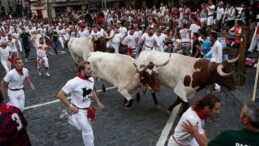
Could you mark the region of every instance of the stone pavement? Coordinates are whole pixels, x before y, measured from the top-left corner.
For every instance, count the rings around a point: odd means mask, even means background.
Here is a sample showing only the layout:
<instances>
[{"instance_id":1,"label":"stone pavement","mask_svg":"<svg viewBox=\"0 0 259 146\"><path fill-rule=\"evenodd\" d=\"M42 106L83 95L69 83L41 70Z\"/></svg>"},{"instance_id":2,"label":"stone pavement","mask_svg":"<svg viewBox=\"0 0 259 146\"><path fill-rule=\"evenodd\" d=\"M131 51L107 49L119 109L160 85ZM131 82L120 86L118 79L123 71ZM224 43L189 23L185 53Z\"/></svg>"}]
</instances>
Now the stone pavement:
<instances>
[{"instance_id":1,"label":"stone pavement","mask_svg":"<svg viewBox=\"0 0 259 146\"><path fill-rule=\"evenodd\" d=\"M157 95L159 101L161 106L160 109L156 109L153 105L152 98L148 91L145 96L142 96L140 104L134 103L132 108L129 110L125 110L122 105L123 97L114 89L109 90L105 93L100 93L100 99L107 108L103 111L97 110L97 118L96 122L93 126L96 146L155 146L168 118L166 111L168 107L177 97L168 89L163 88ZM81 134L78 130L70 125L64 120L59 120L58 118L64 108L70 110L59 102L57 102L30 109L24 111L28 124L28 131L33 146L83 146ZM31 91L26 83L26 107L52 101L57 99L56 96L58 92L68 80L74 77L76 73L76 68L69 53L63 53L65 54L53 55L49 55L50 71L51 77L47 78L46 76L39 77L32 61L26 62L25 65L30 71L30 77L36 88L36 91ZM207 129L209 137L213 137L221 131L225 129L238 129L242 127L239 121L239 111L242 103L251 99L254 76L254 74L249 74L247 80L247 85L239 88L234 92L230 92L225 89L216 95L221 99L222 105L220 117L212 120L208 120ZM190 102L201 98L205 93L205 88L195 96ZM4 71L1 65L0 70L0 76L2 79L4 75ZM100 89L100 85L97 83L97 89ZM106 83L107 87L113 86ZM174 126L171 131L171 134L173 132ZM63 50L67 52L69 50Z\"/></svg>"}]
</instances>

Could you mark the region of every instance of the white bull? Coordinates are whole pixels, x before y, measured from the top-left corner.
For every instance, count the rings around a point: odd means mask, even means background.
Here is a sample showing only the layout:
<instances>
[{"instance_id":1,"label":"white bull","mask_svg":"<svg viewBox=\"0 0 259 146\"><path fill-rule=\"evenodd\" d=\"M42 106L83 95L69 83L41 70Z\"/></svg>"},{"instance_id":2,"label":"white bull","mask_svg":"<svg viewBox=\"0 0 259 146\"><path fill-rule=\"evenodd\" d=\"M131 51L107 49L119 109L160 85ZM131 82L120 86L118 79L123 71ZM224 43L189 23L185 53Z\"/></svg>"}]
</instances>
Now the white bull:
<instances>
[{"instance_id":1,"label":"white bull","mask_svg":"<svg viewBox=\"0 0 259 146\"><path fill-rule=\"evenodd\" d=\"M75 63L78 64L79 62L79 57L83 57L83 60L87 60L87 59L89 56L90 52L98 51L107 52L106 43L106 39L108 38L96 38L92 36L93 37L87 37L75 38L71 38L68 43L68 47L72 57Z\"/></svg>"},{"instance_id":2,"label":"white bull","mask_svg":"<svg viewBox=\"0 0 259 146\"><path fill-rule=\"evenodd\" d=\"M94 47L93 42L91 37L82 37L80 38L70 38L70 39L68 43L68 48L73 59L76 64L80 63L79 62L79 57L83 57L83 60L87 60L88 57L91 51L92 52L94 51Z\"/></svg>"},{"instance_id":3,"label":"white bull","mask_svg":"<svg viewBox=\"0 0 259 146\"><path fill-rule=\"evenodd\" d=\"M158 69L158 79L161 85L173 90L176 95L178 96L177 100L174 104L170 106L168 110L171 112L174 107L180 103L183 103L183 111L188 108L188 98L192 97L201 89L211 84L216 83L221 85L225 87L230 90L235 89L235 84L233 76L231 75L232 71L229 63L233 63L233 62L237 61L238 57L232 60L226 61L222 64L211 62L207 60L201 59L180 55L181 54L172 53L172 56L168 64ZM169 55L166 53L155 51L142 51L137 61L142 63L145 65L151 61L155 64L158 64L164 61L164 59ZM224 73L224 71L227 72L229 73Z\"/></svg>"},{"instance_id":4,"label":"white bull","mask_svg":"<svg viewBox=\"0 0 259 146\"><path fill-rule=\"evenodd\" d=\"M126 55L108 53L100 52L92 52L89 57L88 60L90 62L91 66L91 70L94 77L98 77L107 81L114 85L118 88L118 92L122 94L127 100L128 101L125 105L126 107L130 106L133 98L140 90L144 85L148 85L153 91L157 91L160 89L160 85L157 82L157 74L156 67L153 63L149 63L149 64L145 66L141 66L140 69L136 69L137 64L134 64L135 59L132 58ZM169 62L167 62L158 66L164 65Z\"/></svg>"}]
</instances>

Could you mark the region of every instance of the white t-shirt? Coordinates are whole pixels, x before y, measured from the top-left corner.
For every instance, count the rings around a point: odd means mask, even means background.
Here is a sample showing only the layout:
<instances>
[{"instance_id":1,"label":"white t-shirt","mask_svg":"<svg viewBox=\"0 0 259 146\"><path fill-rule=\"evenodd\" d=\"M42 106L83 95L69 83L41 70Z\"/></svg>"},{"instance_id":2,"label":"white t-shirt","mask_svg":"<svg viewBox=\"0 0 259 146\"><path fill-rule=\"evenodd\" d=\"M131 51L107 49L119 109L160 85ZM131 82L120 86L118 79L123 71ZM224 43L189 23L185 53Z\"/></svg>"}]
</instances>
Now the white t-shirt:
<instances>
[{"instance_id":1,"label":"white t-shirt","mask_svg":"<svg viewBox=\"0 0 259 146\"><path fill-rule=\"evenodd\" d=\"M16 42L15 39L12 39L12 40L8 42L8 46L10 47L12 53L13 51L13 53L17 52L17 49L15 43Z\"/></svg>"},{"instance_id":2,"label":"white t-shirt","mask_svg":"<svg viewBox=\"0 0 259 146\"><path fill-rule=\"evenodd\" d=\"M91 36L96 37L94 38L98 38L102 37L102 35L100 31L94 32L93 30L90 35Z\"/></svg>"},{"instance_id":3,"label":"white t-shirt","mask_svg":"<svg viewBox=\"0 0 259 146\"><path fill-rule=\"evenodd\" d=\"M8 72L4 78L4 81L8 83L8 88L13 89L20 89L24 87L23 83L24 83L25 78L28 78L29 77L29 73L27 68L23 68L23 75L21 75L15 70L17 69L13 69Z\"/></svg>"},{"instance_id":4,"label":"white t-shirt","mask_svg":"<svg viewBox=\"0 0 259 146\"><path fill-rule=\"evenodd\" d=\"M1 46L0 49L0 57L1 61L7 61L8 58L10 54L11 49L9 49L11 48L7 46L4 50Z\"/></svg>"},{"instance_id":5,"label":"white t-shirt","mask_svg":"<svg viewBox=\"0 0 259 146\"><path fill-rule=\"evenodd\" d=\"M120 44L121 40L123 37L121 33L116 33L112 39L112 43L115 44Z\"/></svg>"},{"instance_id":6,"label":"white t-shirt","mask_svg":"<svg viewBox=\"0 0 259 146\"><path fill-rule=\"evenodd\" d=\"M211 61L214 62L218 63L222 63L223 55L222 51L223 52L221 43L217 40L213 45L211 48L211 50L205 55L207 56L212 55Z\"/></svg>"},{"instance_id":7,"label":"white t-shirt","mask_svg":"<svg viewBox=\"0 0 259 146\"><path fill-rule=\"evenodd\" d=\"M78 36L81 38L82 37L88 37L89 36L89 32L86 30L82 30L84 31L79 30L78 32Z\"/></svg>"},{"instance_id":8,"label":"white t-shirt","mask_svg":"<svg viewBox=\"0 0 259 146\"><path fill-rule=\"evenodd\" d=\"M148 33L146 33L142 35L141 40L144 41L144 46L150 48L152 48L153 47L155 42L155 38L154 35L150 36L149 37Z\"/></svg>"},{"instance_id":9,"label":"white t-shirt","mask_svg":"<svg viewBox=\"0 0 259 146\"><path fill-rule=\"evenodd\" d=\"M179 31L181 38L182 43L189 43L191 41L190 36L190 30L185 28L184 28Z\"/></svg>"},{"instance_id":10,"label":"white t-shirt","mask_svg":"<svg viewBox=\"0 0 259 146\"><path fill-rule=\"evenodd\" d=\"M133 35L128 34L125 39L126 45L127 43L128 48L136 48L136 38L133 33Z\"/></svg>"},{"instance_id":11,"label":"white t-shirt","mask_svg":"<svg viewBox=\"0 0 259 146\"><path fill-rule=\"evenodd\" d=\"M211 16L213 16L213 14L215 10L215 5L212 5L207 8L208 12L208 17Z\"/></svg>"},{"instance_id":12,"label":"white t-shirt","mask_svg":"<svg viewBox=\"0 0 259 146\"><path fill-rule=\"evenodd\" d=\"M223 7L221 8L218 7L217 10L217 14L216 19L219 20L222 18L223 18L224 12L224 8Z\"/></svg>"},{"instance_id":13,"label":"white t-shirt","mask_svg":"<svg viewBox=\"0 0 259 146\"><path fill-rule=\"evenodd\" d=\"M196 125L197 121L199 123L198 126L198 131L200 134L204 134L203 125L204 127L204 120L201 120L195 111L194 111L191 106L182 116L177 125L175 129L174 134L173 134L176 141L178 143L182 145L188 145L192 146L196 143L197 143L194 137L190 133L186 132L185 128L183 126L183 122L187 122L188 119L192 125Z\"/></svg>"},{"instance_id":14,"label":"white t-shirt","mask_svg":"<svg viewBox=\"0 0 259 146\"><path fill-rule=\"evenodd\" d=\"M80 108L85 108L89 107L91 103L90 99L92 98L92 92L94 89L94 78L92 77L89 78L90 81L86 80L84 80L78 77L74 77L73 79L69 80L66 84L62 89L66 94L70 94L71 92L71 103L72 103L76 106Z\"/></svg>"},{"instance_id":15,"label":"white t-shirt","mask_svg":"<svg viewBox=\"0 0 259 146\"><path fill-rule=\"evenodd\" d=\"M167 37L168 36L162 33L161 34L160 36L157 36L157 34L154 34L155 39L156 41L156 45L159 47L164 47L164 43Z\"/></svg>"},{"instance_id":16,"label":"white t-shirt","mask_svg":"<svg viewBox=\"0 0 259 146\"><path fill-rule=\"evenodd\" d=\"M121 33L123 37L127 34L127 30L126 27L121 27L118 29L120 33Z\"/></svg>"},{"instance_id":17,"label":"white t-shirt","mask_svg":"<svg viewBox=\"0 0 259 146\"><path fill-rule=\"evenodd\" d=\"M198 25L193 23L192 25L191 23L189 30L190 28L191 34L191 38L193 35L193 33L197 33L200 28L200 26Z\"/></svg>"},{"instance_id":18,"label":"white t-shirt","mask_svg":"<svg viewBox=\"0 0 259 146\"><path fill-rule=\"evenodd\" d=\"M38 57L45 57L46 56L46 52L45 48L48 46L39 44L38 47L37 52L36 53Z\"/></svg>"}]
</instances>

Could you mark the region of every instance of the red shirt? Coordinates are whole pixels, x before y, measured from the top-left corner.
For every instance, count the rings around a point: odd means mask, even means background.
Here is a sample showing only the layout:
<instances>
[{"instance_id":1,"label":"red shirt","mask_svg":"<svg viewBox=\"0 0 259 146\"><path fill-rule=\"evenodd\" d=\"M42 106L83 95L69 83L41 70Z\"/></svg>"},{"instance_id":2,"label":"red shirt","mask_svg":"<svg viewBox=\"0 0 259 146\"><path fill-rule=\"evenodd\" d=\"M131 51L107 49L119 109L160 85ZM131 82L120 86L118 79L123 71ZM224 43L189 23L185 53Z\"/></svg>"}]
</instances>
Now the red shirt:
<instances>
[{"instance_id":1,"label":"red shirt","mask_svg":"<svg viewBox=\"0 0 259 146\"><path fill-rule=\"evenodd\" d=\"M0 146L31 146L31 143L27 133L26 126L27 128L27 123L23 114L18 108L9 105L3 104L1 104L0 107Z\"/></svg>"},{"instance_id":2,"label":"red shirt","mask_svg":"<svg viewBox=\"0 0 259 146\"><path fill-rule=\"evenodd\" d=\"M176 9L172 11L172 15L174 19L178 19L180 17L180 13L179 9Z\"/></svg>"}]
</instances>

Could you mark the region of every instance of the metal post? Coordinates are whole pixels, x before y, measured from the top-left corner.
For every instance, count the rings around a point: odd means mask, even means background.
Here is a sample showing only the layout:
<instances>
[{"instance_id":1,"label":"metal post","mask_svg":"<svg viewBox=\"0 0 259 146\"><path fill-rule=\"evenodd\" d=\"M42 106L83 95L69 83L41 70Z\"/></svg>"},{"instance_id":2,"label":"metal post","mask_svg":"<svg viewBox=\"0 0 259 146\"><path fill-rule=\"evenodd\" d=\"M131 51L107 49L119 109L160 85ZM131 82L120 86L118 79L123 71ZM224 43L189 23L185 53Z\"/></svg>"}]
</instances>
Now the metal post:
<instances>
[{"instance_id":1,"label":"metal post","mask_svg":"<svg viewBox=\"0 0 259 146\"><path fill-rule=\"evenodd\" d=\"M257 88L258 81L259 71L259 56L258 58L257 62L258 60L257 64L257 68L255 80L253 92L252 101L255 101Z\"/></svg>"}]
</instances>

